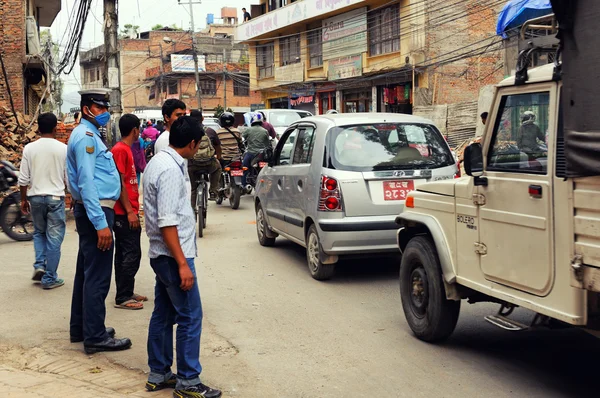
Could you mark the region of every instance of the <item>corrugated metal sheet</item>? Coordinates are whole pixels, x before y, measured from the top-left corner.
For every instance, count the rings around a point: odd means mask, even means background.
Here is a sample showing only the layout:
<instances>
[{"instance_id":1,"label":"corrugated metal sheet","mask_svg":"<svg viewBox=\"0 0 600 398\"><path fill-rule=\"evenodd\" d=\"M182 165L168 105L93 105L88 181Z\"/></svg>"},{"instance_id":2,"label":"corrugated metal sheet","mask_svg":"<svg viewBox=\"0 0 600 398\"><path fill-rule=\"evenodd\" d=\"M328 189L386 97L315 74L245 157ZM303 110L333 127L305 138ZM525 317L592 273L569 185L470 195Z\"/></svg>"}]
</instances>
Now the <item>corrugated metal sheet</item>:
<instances>
[{"instance_id":1,"label":"corrugated metal sheet","mask_svg":"<svg viewBox=\"0 0 600 398\"><path fill-rule=\"evenodd\" d=\"M574 213L575 253L583 256L583 263L590 266L600 267L600 177L590 177L574 179L574 193L573 191Z\"/></svg>"},{"instance_id":2,"label":"corrugated metal sheet","mask_svg":"<svg viewBox=\"0 0 600 398\"><path fill-rule=\"evenodd\" d=\"M448 111L448 105L436 105L434 106L417 106L413 107L413 113L414 115L426 118L432 120L436 126L442 133L442 134L446 135L446 131Z\"/></svg>"},{"instance_id":3,"label":"corrugated metal sheet","mask_svg":"<svg viewBox=\"0 0 600 398\"><path fill-rule=\"evenodd\" d=\"M448 104L447 131L447 138L449 145L453 148L459 145L464 141L475 136L477 123L477 112L478 106L477 101Z\"/></svg>"}]
</instances>

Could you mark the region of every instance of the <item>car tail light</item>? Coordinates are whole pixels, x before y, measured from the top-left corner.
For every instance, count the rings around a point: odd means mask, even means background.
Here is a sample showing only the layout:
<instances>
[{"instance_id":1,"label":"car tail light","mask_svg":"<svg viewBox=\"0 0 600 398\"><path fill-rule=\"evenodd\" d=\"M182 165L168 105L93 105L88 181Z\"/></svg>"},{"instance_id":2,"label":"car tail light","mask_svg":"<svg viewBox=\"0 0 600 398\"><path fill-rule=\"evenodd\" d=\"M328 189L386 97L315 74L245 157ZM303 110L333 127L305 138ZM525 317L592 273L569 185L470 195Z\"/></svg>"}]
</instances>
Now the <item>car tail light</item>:
<instances>
[{"instance_id":1,"label":"car tail light","mask_svg":"<svg viewBox=\"0 0 600 398\"><path fill-rule=\"evenodd\" d=\"M457 171L454 176L454 178L461 178L461 169L460 162L457 162Z\"/></svg>"},{"instance_id":2,"label":"car tail light","mask_svg":"<svg viewBox=\"0 0 600 398\"><path fill-rule=\"evenodd\" d=\"M342 195L339 189L339 185L337 180L333 178L325 176L321 176L321 182L319 202L318 209L320 211L342 211L343 209Z\"/></svg>"}]
</instances>

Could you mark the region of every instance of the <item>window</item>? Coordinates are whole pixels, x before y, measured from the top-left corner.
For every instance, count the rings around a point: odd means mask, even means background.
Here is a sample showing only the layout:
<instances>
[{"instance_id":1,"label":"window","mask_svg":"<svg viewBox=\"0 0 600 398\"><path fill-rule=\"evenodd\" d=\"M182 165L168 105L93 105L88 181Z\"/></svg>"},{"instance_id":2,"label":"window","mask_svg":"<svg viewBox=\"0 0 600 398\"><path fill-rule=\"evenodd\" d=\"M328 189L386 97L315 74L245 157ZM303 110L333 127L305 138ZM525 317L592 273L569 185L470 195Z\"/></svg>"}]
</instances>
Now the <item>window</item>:
<instances>
[{"instance_id":1,"label":"window","mask_svg":"<svg viewBox=\"0 0 600 398\"><path fill-rule=\"evenodd\" d=\"M308 33L308 48L310 56L309 62L311 68L317 67L323 65L322 44L322 29L318 29L314 31Z\"/></svg>"},{"instance_id":2,"label":"window","mask_svg":"<svg viewBox=\"0 0 600 398\"><path fill-rule=\"evenodd\" d=\"M200 81L200 85L202 92L203 95L216 95L216 81L211 79L209 80L202 80Z\"/></svg>"},{"instance_id":3,"label":"window","mask_svg":"<svg viewBox=\"0 0 600 398\"><path fill-rule=\"evenodd\" d=\"M294 145L295 138L298 132L298 129L294 129L288 136L284 135L283 139L282 137L283 145L281 142L278 144L278 148L282 148L280 150L279 158L277 162L278 165L289 165L290 163L292 152Z\"/></svg>"},{"instance_id":4,"label":"window","mask_svg":"<svg viewBox=\"0 0 600 398\"><path fill-rule=\"evenodd\" d=\"M256 63L258 70L258 78L265 78L272 77L274 73L274 43L267 43L267 44L256 46Z\"/></svg>"},{"instance_id":5,"label":"window","mask_svg":"<svg viewBox=\"0 0 600 398\"><path fill-rule=\"evenodd\" d=\"M487 171L506 171L539 174L546 174L547 168L547 141L549 101L549 92L544 92L509 95L502 98L498 113L500 117L494 127L494 135L492 148L489 155Z\"/></svg>"},{"instance_id":6,"label":"window","mask_svg":"<svg viewBox=\"0 0 600 398\"><path fill-rule=\"evenodd\" d=\"M233 84L234 96L249 96L249 88L250 84L249 81L249 77L234 76L233 80Z\"/></svg>"},{"instance_id":7,"label":"window","mask_svg":"<svg viewBox=\"0 0 600 398\"><path fill-rule=\"evenodd\" d=\"M369 35L369 48L371 56L400 51L400 34L399 5L396 4L374 12L369 17L368 29Z\"/></svg>"},{"instance_id":8,"label":"window","mask_svg":"<svg viewBox=\"0 0 600 398\"><path fill-rule=\"evenodd\" d=\"M310 164L314 145L315 143L315 132L314 128L310 127L305 127L300 130L294 151L293 159L292 164Z\"/></svg>"},{"instance_id":9,"label":"window","mask_svg":"<svg viewBox=\"0 0 600 398\"><path fill-rule=\"evenodd\" d=\"M328 134L328 146L329 162L332 167L338 170L369 172L369 171L434 169L454 165L454 159L446 143L441 134L433 125L417 123L378 123L376 124L361 124L332 128Z\"/></svg>"},{"instance_id":10,"label":"window","mask_svg":"<svg viewBox=\"0 0 600 398\"><path fill-rule=\"evenodd\" d=\"M179 93L178 92L178 81L171 81L173 82L168 82L168 94L170 95Z\"/></svg>"},{"instance_id":11,"label":"window","mask_svg":"<svg viewBox=\"0 0 600 398\"><path fill-rule=\"evenodd\" d=\"M300 48L300 35L295 35L290 37L284 38L279 40L280 50L280 62L281 66L290 65L290 64L299 63L301 59Z\"/></svg>"}]
</instances>

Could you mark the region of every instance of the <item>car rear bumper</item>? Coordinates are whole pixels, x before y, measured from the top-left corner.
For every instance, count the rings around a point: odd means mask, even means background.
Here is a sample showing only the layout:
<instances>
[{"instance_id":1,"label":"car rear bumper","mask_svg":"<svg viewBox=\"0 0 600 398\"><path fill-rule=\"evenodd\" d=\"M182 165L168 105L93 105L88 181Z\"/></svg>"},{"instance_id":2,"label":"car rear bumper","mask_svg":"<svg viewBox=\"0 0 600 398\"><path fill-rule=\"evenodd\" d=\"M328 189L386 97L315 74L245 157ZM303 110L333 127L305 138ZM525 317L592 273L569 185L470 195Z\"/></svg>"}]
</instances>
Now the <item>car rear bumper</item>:
<instances>
[{"instance_id":1,"label":"car rear bumper","mask_svg":"<svg viewBox=\"0 0 600 398\"><path fill-rule=\"evenodd\" d=\"M397 239L397 231L399 228L395 221L395 216L386 216L384 217L348 217L343 219L331 220L319 220L318 224L320 241L324 252L331 255L339 255L373 253L398 252Z\"/></svg>"}]
</instances>

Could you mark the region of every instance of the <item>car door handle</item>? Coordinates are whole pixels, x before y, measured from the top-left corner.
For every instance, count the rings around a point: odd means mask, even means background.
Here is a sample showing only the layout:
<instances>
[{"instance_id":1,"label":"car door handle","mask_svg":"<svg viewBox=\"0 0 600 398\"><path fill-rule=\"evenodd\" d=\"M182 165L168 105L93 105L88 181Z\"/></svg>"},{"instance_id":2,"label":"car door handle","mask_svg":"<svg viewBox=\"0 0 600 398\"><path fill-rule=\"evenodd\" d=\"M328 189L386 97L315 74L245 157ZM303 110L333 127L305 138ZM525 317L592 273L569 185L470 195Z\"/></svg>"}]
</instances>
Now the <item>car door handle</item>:
<instances>
[{"instance_id":1,"label":"car door handle","mask_svg":"<svg viewBox=\"0 0 600 398\"><path fill-rule=\"evenodd\" d=\"M297 187L298 185L298 189L301 193L303 189L303 182L302 180L298 180Z\"/></svg>"},{"instance_id":2,"label":"car door handle","mask_svg":"<svg viewBox=\"0 0 600 398\"><path fill-rule=\"evenodd\" d=\"M282 185L282 180L280 179L278 179L277 186L279 189L280 190L284 189L282 187L283 183Z\"/></svg>"}]
</instances>

